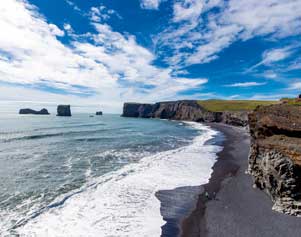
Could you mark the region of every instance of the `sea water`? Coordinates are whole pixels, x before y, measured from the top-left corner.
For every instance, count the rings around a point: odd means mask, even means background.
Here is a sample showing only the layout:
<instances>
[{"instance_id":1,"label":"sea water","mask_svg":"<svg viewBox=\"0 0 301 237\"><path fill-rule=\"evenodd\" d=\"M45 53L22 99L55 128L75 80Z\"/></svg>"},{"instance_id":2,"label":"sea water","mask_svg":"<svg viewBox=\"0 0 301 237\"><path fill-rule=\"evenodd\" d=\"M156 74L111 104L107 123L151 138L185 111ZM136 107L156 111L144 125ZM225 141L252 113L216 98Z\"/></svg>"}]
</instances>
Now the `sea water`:
<instances>
[{"instance_id":1,"label":"sea water","mask_svg":"<svg viewBox=\"0 0 301 237\"><path fill-rule=\"evenodd\" d=\"M108 115L91 117L87 114L78 113L70 117L0 114L0 236L105 236L145 236L149 237L160 236L164 222L160 212L160 203L154 194L160 190L173 189L179 187L200 185L208 182L219 147L207 142L218 133L199 123L148 119L123 118L118 115Z\"/></svg>"}]
</instances>

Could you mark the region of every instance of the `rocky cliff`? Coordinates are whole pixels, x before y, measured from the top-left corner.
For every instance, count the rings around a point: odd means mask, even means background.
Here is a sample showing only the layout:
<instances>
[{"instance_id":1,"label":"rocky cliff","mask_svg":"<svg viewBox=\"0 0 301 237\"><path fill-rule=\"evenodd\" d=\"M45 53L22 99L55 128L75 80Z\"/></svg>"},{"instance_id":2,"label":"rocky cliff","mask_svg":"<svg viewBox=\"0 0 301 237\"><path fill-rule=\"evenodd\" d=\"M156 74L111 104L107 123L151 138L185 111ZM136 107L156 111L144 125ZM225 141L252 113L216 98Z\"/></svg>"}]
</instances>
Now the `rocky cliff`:
<instances>
[{"instance_id":1,"label":"rocky cliff","mask_svg":"<svg viewBox=\"0 0 301 237\"><path fill-rule=\"evenodd\" d=\"M25 109L21 109L19 110L19 114L27 114L42 115L49 115L49 114L48 110L44 108L39 111L38 111L31 109L27 108Z\"/></svg>"},{"instance_id":2,"label":"rocky cliff","mask_svg":"<svg viewBox=\"0 0 301 237\"><path fill-rule=\"evenodd\" d=\"M249 172L254 178L254 185L263 190L270 196L274 203L273 209L288 214L301 216L301 106L282 104L268 106L258 107L255 111L249 115L249 122L251 138L251 147L249 159Z\"/></svg>"},{"instance_id":3,"label":"rocky cliff","mask_svg":"<svg viewBox=\"0 0 301 237\"><path fill-rule=\"evenodd\" d=\"M73 115L71 115L71 110L70 105L58 105L57 110L57 116L65 116L69 117Z\"/></svg>"},{"instance_id":4,"label":"rocky cliff","mask_svg":"<svg viewBox=\"0 0 301 237\"><path fill-rule=\"evenodd\" d=\"M207 110L200 105L197 101L191 100L180 100L182 101L160 102L153 104L126 103L125 102L122 116L127 117L155 118L181 120L201 122L221 122L237 126L247 126L248 122L248 112L244 111L234 112L212 112Z\"/></svg>"}]
</instances>

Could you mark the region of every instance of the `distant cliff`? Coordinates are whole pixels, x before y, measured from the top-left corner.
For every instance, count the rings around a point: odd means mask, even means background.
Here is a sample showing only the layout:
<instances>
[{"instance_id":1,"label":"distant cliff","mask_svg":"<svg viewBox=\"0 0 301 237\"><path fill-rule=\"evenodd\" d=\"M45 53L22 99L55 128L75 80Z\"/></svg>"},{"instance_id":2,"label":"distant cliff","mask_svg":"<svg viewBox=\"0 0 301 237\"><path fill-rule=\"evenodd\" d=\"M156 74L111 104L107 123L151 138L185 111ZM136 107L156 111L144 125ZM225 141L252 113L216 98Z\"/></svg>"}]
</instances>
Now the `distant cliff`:
<instances>
[{"instance_id":1,"label":"distant cliff","mask_svg":"<svg viewBox=\"0 0 301 237\"><path fill-rule=\"evenodd\" d=\"M202 106L195 100L180 100L182 101L160 102L153 104L127 103L124 104L122 116L127 117L154 118L178 120L194 121L199 122L221 122L237 126L247 126L248 122L248 111L235 111L213 112L206 109Z\"/></svg>"},{"instance_id":2,"label":"distant cliff","mask_svg":"<svg viewBox=\"0 0 301 237\"><path fill-rule=\"evenodd\" d=\"M48 110L44 108L39 111L38 111L31 109L27 108L25 109L21 109L19 110L19 114L25 114L23 115L27 114L42 115L49 115L49 114Z\"/></svg>"},{"instance_id":3,"label":"distant cliff","mask_svg":"<svg viewBox=\"0 0 301 237\"><path fill-rule=\"evenodd\" d=\"M251 138L251 147L249 159L249 172L254 178L255 186L267 192L274 203L273 209L284 213L301 216L301 106L282 104L275 105L258 107L254 112L249 115L249 122Z\"/></svg>"}]
</instances>

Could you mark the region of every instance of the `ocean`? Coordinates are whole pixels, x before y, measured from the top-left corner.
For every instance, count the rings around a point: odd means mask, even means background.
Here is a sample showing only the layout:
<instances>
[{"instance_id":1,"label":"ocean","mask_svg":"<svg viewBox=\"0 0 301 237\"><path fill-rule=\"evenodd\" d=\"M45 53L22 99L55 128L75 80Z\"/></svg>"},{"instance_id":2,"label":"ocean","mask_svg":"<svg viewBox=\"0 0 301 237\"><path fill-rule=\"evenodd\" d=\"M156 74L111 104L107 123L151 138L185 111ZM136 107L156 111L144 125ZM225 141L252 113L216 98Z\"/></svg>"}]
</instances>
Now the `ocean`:
<instances>
[{"instance_id":1,"label":"ocean","mask_svg":"<svg viewBox=\"0 0 301 237\"><path fill-rule=\"evenodd\" d=\"M217 132L199 123L150 119L123 118L118 115L107 115L90 117L88 113L77 113L70 117L6 114L0 112L0 236L105 236L143 236L152 237L161 235L161 228L165 223L160 210L161 204L155 193L161 190L172 190L180 187L197 186L208 182L217 153L221 148L210 141L218 136Z\"/></svg>"}]
</instances>

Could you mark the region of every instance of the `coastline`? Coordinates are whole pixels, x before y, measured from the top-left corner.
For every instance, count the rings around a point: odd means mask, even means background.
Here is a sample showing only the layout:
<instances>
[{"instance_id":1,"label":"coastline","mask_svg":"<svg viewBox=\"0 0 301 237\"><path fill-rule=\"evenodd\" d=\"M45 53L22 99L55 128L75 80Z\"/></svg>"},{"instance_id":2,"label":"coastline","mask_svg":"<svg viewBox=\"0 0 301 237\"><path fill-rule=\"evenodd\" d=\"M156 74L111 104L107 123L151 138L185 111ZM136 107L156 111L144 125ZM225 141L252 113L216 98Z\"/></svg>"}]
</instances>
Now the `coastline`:
<instances>
[{"instance_id":1,"label":"coastline","mask_svg":"<svg viewBox=\"0 0 301 237\"><path fill-rule=\"evenodd\" d=\"M193 237L216 236L231 237L235 236L254 237L277 236L281 237L290 236L298 236L301 231L301 219L276 212L272 210L272 203L269 197L263 192L252 187L252 177L244 172L247 170L250 141L247 131L241 128L231 126L223 124L209 123L210 127L224 134L225 138L222 145L224 149L218 153L218 161L214 164L212 174L208 184L202 185L204 190L199 196L197 204L195 208L188 217L183 220L181 227L181 236L186 237ZM205 196L206 191L209 195L209 198Z\"/></svg>"}]
</instances>

